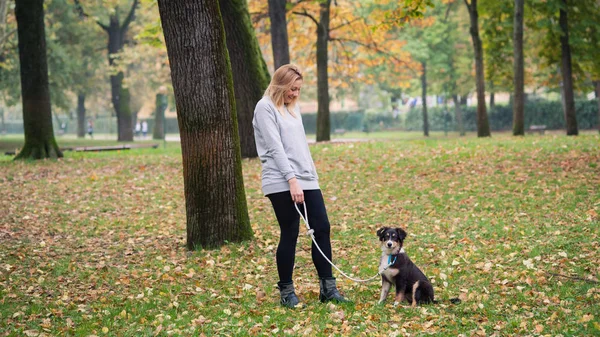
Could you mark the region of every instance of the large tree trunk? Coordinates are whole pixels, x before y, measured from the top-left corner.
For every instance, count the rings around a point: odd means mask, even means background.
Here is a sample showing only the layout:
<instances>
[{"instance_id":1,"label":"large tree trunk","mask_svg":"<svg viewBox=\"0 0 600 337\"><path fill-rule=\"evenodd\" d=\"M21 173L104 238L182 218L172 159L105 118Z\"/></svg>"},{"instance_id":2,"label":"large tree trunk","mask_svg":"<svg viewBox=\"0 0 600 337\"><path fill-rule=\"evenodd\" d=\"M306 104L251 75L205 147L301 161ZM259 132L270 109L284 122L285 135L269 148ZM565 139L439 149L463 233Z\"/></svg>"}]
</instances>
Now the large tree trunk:
<instances>
[{"instance_id":1,"label":"large tree trunk","mask_svg":"<svg viewBox=\"0 0 600 337\"><path fill-rule=\"evenodd\" d=\"M464 0L469 10L470 18L470 32L474 49L476 73L477 105L477 131L478 137L490 137L490 131L486 107L485 96L485 86L483 53L482 44L479 33L478 22L477 0L471 0L471 5L468 4L467 0Z\"/></svg>"},{"instance_id":2,"label":"large tree trunk","mask_svg":"<svg viewBox=\"0 0 600 337\"><path fill-rule=\"evenodd\" d=\"M563 98L565 119L566 123L567 135L578 135L578 130L575 107L573 87L572 69L571 58L571 53L569 43L567 8L567 0L562 0L562 5L560 11L559 23L562 31L561 37L560 37L562 57L561 58L561 71L563 83Z\"/></svg>"},{"instance_id":3,"label":"large tree trunk","mask_svg":"<svg viewBox=\"0 0 600 337\"><path fill-rule=\"evenodd\" d=\"M286 11L286 0L268 0L269 10L269 15L271 23L271 38L273 54L275 69L277 69L281 66L290 63L289 49L287 28Z\"/></svg>"},{"instance_id":4,"label":"large tree trunk","mask_svg":"<svg viewBox=\"0 0 600 337\"><path fill-rule=\"evenodd\" d=\"M79 93L77 97L78 97L77 110L77 137L80 138L84 138L86 133L86 132L85 125L86 127L85 121L86 117L85 100L86 96L85 93Z\"/></svg>"},{"instance_id":5,"label":"large tree trunk","mask_svg":"<svg viewBox=\"0 0 600 337\"><path fill-rule=\"evenodd\" d=\"M258 156L254 136L252 123L255 105L262 97L270 81L270 76L261 52L259 44L252 26L246 0L220 0L220 5L226 36L227 47L230 55L234 86L241 154L242 158L253 158Z\"/></svg>"},{"instance_id":6,"label":"large tree trunk","mask_svg":"<svg viewBox=\"0 0 600 337\"><path fill-rule=\"evenodd\" d=\"M330 11L331 0L326 0L320 4L320 21L317 27L317 43L316 47L317 59L317 93L318 109L317 113L316 138L317 142L330 140L330 109L329 104L330 102L328 84L328 49L329 33Z\"/></svg>"},{"instance_id":7,"label":"large tree trunk","mask_svg":"<svg viewBox=\"0 0 600 337\"><path fill-rule=\"evenodd\" d=\"M460 136L465 136L465 131L463 122L462 111L461 103L459 97L455 93L452 97L455 109L455 116L457 124L458 129Z\"/></svg>"},{"instance_id":8,"label":"large tree trunk","mask_svg":"<svg viewBox=\"0 0 600 337\"><path fill-rule=\"evenodd\" d=\"M33 159L58 158L63 156L56 142L53 130L51 108L49 91L44 20L43 0L17 0L15 10L17 25L19 55L25 144L15 159Z\"/></svg>"},{"instance_id":9,"label":"large tree trunk","mask_svg":"<svg viewBox=\"0 0 600 337\"><path fill-rule=\"evenodd\" d=\"M165 111L168 105L167 94L163 91L167 90L162 88L156 95L155 117L154 122L153 139L157 140L161 140L165 139L166 131L165 126L166 128L165 121Z\"/></svg>"},{"instance_id":10,"label":"large tree trunk","mask_svg":"<svg viewBox=\"0 0 600 337\"><path fill-rule=\"evenodd\" d=\"M515 0L514 19L514 34L513 38L514 64L514 84L513 107L513 135L524 135L524 64L523 41L523 28L524 6L524 0Z\"/></svg>"},{"instance_id":11,"label":"large tree trunk","mask_svg":"<svg viewBox=\"0 0 600 337\"><path fill-rule=\"evenodd\" d=\"M600 80L596 80L598 81L594 81L595 93L596 98L598 107L598 117L597 121L598 125L598 130L600 134Z\"/></svg>"},{"instance_id":12,"label":"large tree trunk","mask_svg":"<svg viewBox=\"0 0 600 337\"><path fill-rule=\"evenodd\" d=\"M240 150L237 133L237 120L232 76L219 4L217 0L159 0L158 5L170 64L181 138L187 225L187 249L218 247L226 242L235 242L251 238L252 232L249 221L243 182Z\"/></svg>"},{"instance_id":13,"label":"large tree trunk","mask_svg":"<svg viewBox=\"0 0 600 337\"><path fill-rule=\"evenodd\" d=\"M423 122L423 126L424 136L428 137L429 135L428 115L427 106L427 70L426 66L427 66L426 62L421 62L422 68L421 82L422 88L422 106Z\"/></svg>"}]
</instances>

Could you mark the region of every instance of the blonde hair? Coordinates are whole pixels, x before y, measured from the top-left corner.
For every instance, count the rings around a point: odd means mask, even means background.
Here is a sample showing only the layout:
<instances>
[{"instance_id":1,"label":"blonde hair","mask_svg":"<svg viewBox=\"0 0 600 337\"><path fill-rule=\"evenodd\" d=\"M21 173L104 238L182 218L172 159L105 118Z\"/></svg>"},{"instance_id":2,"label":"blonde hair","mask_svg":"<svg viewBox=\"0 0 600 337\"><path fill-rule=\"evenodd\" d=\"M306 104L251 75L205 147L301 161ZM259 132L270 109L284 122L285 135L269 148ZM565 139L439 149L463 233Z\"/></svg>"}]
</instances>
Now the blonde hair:
<instances>
[{"instance_id":1,"label":"blonde hair","mask_svg":"<svg viewBox=\"0 0 600 337\"><path fill-rule=\"evenodd\" d=\"M270 83L266 90L264 95L269 97L283 116L285 113L282 109L285 103L284 102L286 92L291 89L296 81L304 79L298 66L291 64L287 64L278 68L273 75ZM291 103L288 103L288 112L294 117L296 117L294 110L297 100L297 96Z\"/></svg>"}]
</instances>

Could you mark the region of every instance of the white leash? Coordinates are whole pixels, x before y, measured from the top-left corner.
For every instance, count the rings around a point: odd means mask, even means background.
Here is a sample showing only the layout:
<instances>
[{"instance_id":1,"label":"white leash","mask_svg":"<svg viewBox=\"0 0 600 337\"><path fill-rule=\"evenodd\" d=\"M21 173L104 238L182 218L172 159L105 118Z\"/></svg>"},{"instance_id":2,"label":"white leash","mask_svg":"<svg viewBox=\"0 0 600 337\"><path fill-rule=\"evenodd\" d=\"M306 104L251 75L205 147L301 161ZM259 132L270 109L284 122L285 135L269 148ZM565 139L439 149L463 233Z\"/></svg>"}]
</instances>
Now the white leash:
<instances>
[{"instance_id":1,"label":"white leash","mask_svg":"<svg viewBox=\"0 0 600 337\"><path fill-rule=\"evenodd\" d=\"M367 279L357 279L350 276L346 274L335 265L323 252L317 243L314 234L314 230L310 228L308 221L307 211L306 207L306 203L303 203L304 209L304 216L300 211L296 203L294 201L294 205L298 213L304 222L306 226L307 230L307 235L310 235L314 244L325 259L340 273L347 278L353 281L358 282L368 282L380 276L382 272L389 268L393 263L389 263L383 270L372 277Z\"/></svg>"}]
</instances>

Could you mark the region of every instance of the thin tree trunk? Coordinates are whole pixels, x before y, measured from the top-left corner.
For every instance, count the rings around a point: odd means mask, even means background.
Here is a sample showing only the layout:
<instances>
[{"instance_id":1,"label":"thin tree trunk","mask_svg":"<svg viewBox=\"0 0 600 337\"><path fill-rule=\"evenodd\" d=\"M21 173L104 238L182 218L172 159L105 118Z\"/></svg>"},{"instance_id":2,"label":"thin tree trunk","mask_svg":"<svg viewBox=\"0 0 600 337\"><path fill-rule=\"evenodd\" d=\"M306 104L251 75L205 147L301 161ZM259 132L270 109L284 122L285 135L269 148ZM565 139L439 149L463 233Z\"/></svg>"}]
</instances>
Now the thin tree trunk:
<instances>
[{"instance_id":1,"label":"thin tree trunk","mask_svg":"<svg viewBox=\"0 0 600 337\"><path fill-rule=\"evenodd\" d=\"M127 87L123 87L123 81L124 75L122 71L115 73L111 73L110 79L111 87L111 100L117 117L118 137L118 141L133 141L133 124L132 111L130 105L130 93ZM115 7L109 18L109 24L108 26L97 20L96 22L108 35L108 53L109 65L113 66L124 46L125 38L129 26L134 18L138 0L134 0L125 19L121 22L119 18L119 6ZM82 17L87 16L79 0L73 0L77 10Z\"/></svg>"},{"instance_id":2,"label":"thin tree trunk","mask_svg":"<svg viewBox=\"0 0 600 337\"><path fill-rule=\"evenodd\" d=\"M331 0L326 0L320 4L320 20L317 29L317 43L316 47L317 59L317 98L318 104L316 132L316 142L330 141L330 109L329 104L330 102L328 84L328 50L329 32L330 10Z\"/></svg>"},{"instance_id":3,"label":"thin tree trunk","mask_svg":"<svg viewBox=\"0 0 600 337\"><path fill-rule=\"evenodd\" d=\"M470 32L474 49L476 73L477 105L477 129L478 137L490 137L490 132L489 123L487 114L485 96L485 86L483 53L482 44L479 33L478 22L477 0L471 0L471 5L465 0L466 3L469 10L471 27L470 28Z\"/></svg>"},{"instance_id":4,"label":"thin tree trunk","mask_svg":"<svg viewBox=\"0 0 600 337\"><path fill-rule=\"evenodd\" d=\"M4 48L4 44L6 40L6 26L7 28L6 20L8 5L8 0L0 0L0 62L3 62Z\"/></svg>"},{"instance_id":5,"label":"thin tree trunk","mask_svg":"<svg viewBox=\"0 0 600 337\"><path fill-rule=\"evenodd\" d=\"M493 82L490 82L490 100L489 104L490 106L490 110L493 110L495 106L495 93L494 91Z\"/></svg>"},{"instance_id":6,"label":"thin tree trunk","mask_svg":"<svg viewBox=\"0 0 600 337\"><path fill-rule=\"evenodd\" d=\"M258 156L254 136L254 131L252 123L255 105L262 97L270 81L270 76L251 22L246 0L220 0L220 5L226 36L227 46L231 60L238 122L238 128L242 158L254 158Z\"/></svg>"},{"instance_id":7,"label":"thin tree trunk","mask_svg":"<svg viewBox=\"0 0 600 337\"><path fill-rule=\"evenodd\" d=\"M155 115L153 135L153 139L157 140L161 140L165 139L165 111L168 105L167 94L166 96L165 90L161 86L161 90L156 95L156 100Z\"/></svg>"},{"instance_id":8,"label":"thin tree trunk","mask_svg":"<svg viewBox=\"0 0 600 337\"><path fill-rule=\"evenodd\" d=\"M562 5L560 11L559 23L562 31L560 39L561 45L561 51L562 55L561 60L561 71L563 83L564 115L566 123L567 135L578 135L578 130L575 107L573 87L571 53L569 43L567 5L567 0L562 0Z\"/></svg>"},{"instance_id":9,"label":"thin tree trunk","mask_svg":"<svg viewBox=\"0 0 600 337\"><path fill-rule=\"evenodd\" d=\"M187 248L191 249L216 247L228 242L241 241L252 237L244 189L239 141L237 134L237 120L232 76L218 0L159 0L158 4L170 65L181 138L187 227Z\"/></svg>"},{"instance_id":10,"label":"thin tree trunk","mask_svg":"<svg viewBox=\"0 0 600 337\"><path fill-rule=\"evenodd\" d=\"M514 34L513 38L514 64L514 84L513 107L513 135L518 136L524 136L524 64L523 41L523 28L524 6L524 0L515 0L514 19Z\"/></svg>"},{"instance_id":11,"label":"thin tree trunk","mask_svg":"<svg viewBox=\"0 0 600 337\"><path fill-rule=\"evenodd\" d=\"M86 133L85 125L86 113L85 104L85 100L86 96L85 93L79 93L78 95L77 112L77 137L80 138L84 138Z\"/></svg>"},{"instance_id":12,"label":"thin tree trunk","mask_svg":"<svg viewBox=\"0 0 600 337\"><path fill-rule=\"evenodd\" d=\"M454 94L453 93L452 97L455 109L455 116L457 124L458 129L460 136L465 136L465 131L463 121L461 103L459 98L458 95Z\"/></svg>"},{"instance_id":13,"label":"thin tree trunk","mask_svg":"<svg viewBox=\"0 0 600 337\"><path fill-rule=\"evenodd\" d=\"M598 117L597 121L598 125L598 130L600 134L600 80L596 80L598 81L594 81L595 90L595 94L597 102L598 108Z\"/></svg>"},{"instance_id":14,"label":"thin tree trunk","mask_svg":"<svg viewBox=\"0 0 600 337\"><path fill-rule=\"evenodd\" d=\"M0 132L1 134L5 134L7 133L5 119L5 114L4 107L0 107L0 113L1 125Z\"/></svg>"},{"instance_id":15,"label":"thin tree trunk","mask_svg":"<svg viewBox=\"0 0 600 337\"><path fill-rule=\"evenodd\" d=\"M58 158L63 156L56 142L53 130L51 108L49 91L44 20L43 0L17 0L15 10L17 25L22 101L25 142L24 147L14 159L33 159Z\"/></svg>"},{"instance_id":16,"label":"thin tree trunk","mask_svg":"<svg viewBox=\"0 0 600 337\"><path fill-rule=\"evenodd\" d=\"M277 69L281 66L290 63L289 49L287 28L286 11L286 0L268 0L269 10L269 15L271 23L271 38L273 54L275 69Z\"/></svg>"},{"instance_id":17,"label":"thin tree trunk","mask_svg":"<svg viewBox=\"0 0 600 337\"><path fill-rule=\"evenodd\" d=\"M427 106L427 70L426 66L427 66L426 62L421 62L422 68L421 82L422 88L422 106L423 122L423 126L424 136L428 137L429 135L428 115Z\"/></svg>"}]
</instances>

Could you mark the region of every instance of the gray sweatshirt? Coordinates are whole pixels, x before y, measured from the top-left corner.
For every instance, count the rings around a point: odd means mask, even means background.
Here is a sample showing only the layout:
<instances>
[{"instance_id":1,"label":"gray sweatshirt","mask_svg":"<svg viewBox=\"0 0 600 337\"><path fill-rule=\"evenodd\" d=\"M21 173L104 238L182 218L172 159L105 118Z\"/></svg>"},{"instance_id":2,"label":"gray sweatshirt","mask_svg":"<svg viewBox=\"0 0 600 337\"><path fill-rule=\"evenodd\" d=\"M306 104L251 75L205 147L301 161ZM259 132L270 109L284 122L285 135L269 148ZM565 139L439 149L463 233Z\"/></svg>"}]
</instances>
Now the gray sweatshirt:
<instances>
[{"instance_id":1,"label":"gray sweatshirt","mask_svg":"<svg viewBox=\"0 0 600 337\"><path fill-rule=\"evenodd\" d=\"M255 139L258 154L262 164L262 190L265 195L290 190L288 180L296 177L302 189L307 190L319 189L317 172L309 150L299 109L297 104L294 111L297 117L292 117L286 109L285 117L279 112L269 97L265 95L257 104L254 112L253 123Z\"/></svg>"}]
</instances>

